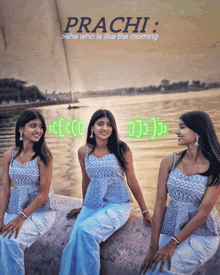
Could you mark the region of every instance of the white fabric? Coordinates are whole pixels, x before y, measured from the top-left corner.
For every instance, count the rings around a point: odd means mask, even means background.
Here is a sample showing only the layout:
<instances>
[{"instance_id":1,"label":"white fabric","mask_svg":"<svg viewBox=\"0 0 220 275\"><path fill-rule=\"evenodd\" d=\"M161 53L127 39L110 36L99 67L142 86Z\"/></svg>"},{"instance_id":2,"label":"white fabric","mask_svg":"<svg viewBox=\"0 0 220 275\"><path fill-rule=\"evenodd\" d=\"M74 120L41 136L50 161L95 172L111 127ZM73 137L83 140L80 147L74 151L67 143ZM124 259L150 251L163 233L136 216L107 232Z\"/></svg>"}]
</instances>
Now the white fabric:
<instances>
[{"instance_id":1,"label":"white fabric","mask_svg":"<svg viewBox=\"0 0 220 275\"><path fill-rule=\"evenodd\" d=\"M0 275L25 275L24 266L24 250L32 245L38 238L49 230L52 226L54 222L56 211L43 211L41 212L35 212L25 220L20 230L17 238L15 240L15 232L9 240L6 235L5 239L1 234L0 239ZM5 214L4 223L6 224L17 216L16 214Z\"/></svg>"},{"instance_id":2,"label":"white fabric","mask_svg":"<svg viewBox=\"0 0 220 275\"><path fill-rule=\"evenodd\" d=\"M168 263L166 260L162 273L159 273L160 263L158 263L156 268L154 272L149 269L145 275L154 275L158 274L165 275L181 275L185 274L190 275L194 273L198 268L198 267L202 265L210 259L215 253L219 245L220 241L220 236L209 236L193 235L180 245L175 251L171 259L171 271L168 270ZM161 233L159 243L159 248L161 248L169 242L171 237Z\"/></svg>"},{"instance_id":3,"label":"white fabric","mask_svg":"<svg viewBox=\"0 0 220 275\"><path fill-rule=\"evenodd\" d=\"M103 207L98 209L88 208L84 206L81 211L74 225L70 238L69 242L65 248L63 252L60 271L60 275L99 275L100 271L100 248L99 244L104 241L127 222L129 216L130 210L130 203L123 203L121 204L107 204Z\"/></svg>"}]
</instances>

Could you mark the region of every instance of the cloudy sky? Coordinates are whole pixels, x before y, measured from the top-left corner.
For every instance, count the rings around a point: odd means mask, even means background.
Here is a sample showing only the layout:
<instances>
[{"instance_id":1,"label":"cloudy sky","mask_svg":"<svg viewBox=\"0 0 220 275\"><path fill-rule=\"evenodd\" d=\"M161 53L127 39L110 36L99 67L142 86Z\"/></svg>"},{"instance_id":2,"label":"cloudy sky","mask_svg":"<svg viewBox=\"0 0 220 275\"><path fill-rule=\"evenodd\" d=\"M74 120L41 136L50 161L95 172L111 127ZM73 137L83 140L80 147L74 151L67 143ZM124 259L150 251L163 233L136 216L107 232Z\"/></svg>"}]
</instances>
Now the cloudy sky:
<instances>
[{"instance_id":1,"label":"cloudy sky","mask_svg":"<svg viewBox=\"0 0 220 275\"><path fill-rule=\"evenodd\" d=\"M168 79L172 82L184 80L220 81L220 4L215 0L187 0L183 1L165 0L138 0L134 1L84 0L79 1L65 0L10 0L6 1L0 0L2 13L0 17L1 26L0 39L0 77L12 77L27 80L31 84L38 85L41 90L73 91L102 90L134 86L138 87L152 85L159 85L162 79ZM91 17L91 24L87 26L90 31L94 29L101 18L105 18L107 34L113 35L110 29L110 24L115 17L125 17L125 22L119 20L114 24L116 30L121 28L121 32L115 34L115 39L104 39L103 29L98 27L93 39L80 39L80 35L87 33L84 29L82 33L77 33L82 17ZM145 28L146 34L154 34L157 39L129 39L135 27L128 27L127 39L118 39L118 34L122 33L126 25L127 17L132 17L131 23L135 23L138 17L142 17L138 30L138 35L142 27L145 17L149 17ZM75 27L69 28L69 34L78 34L78 39L71 39L61 38L68 21L67 17L76 17L79 21ZM97 34L102 35L102 39L96 39Z\"/></svg>"}]
</instances>

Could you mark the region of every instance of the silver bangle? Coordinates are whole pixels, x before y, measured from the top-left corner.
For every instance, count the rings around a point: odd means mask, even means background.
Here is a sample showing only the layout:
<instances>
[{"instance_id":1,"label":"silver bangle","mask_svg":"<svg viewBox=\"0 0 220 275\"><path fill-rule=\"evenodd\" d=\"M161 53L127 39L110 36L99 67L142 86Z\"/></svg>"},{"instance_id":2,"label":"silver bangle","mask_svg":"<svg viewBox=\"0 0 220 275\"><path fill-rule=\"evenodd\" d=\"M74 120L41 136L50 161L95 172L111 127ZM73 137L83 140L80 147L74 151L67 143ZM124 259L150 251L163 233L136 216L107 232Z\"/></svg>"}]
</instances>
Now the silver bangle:
<instances>
[{"instance_id":1,"label":"silver bangle","mask_svg":"<svg viewBox=\"0 0 220 275\"><path fill-rule=\"evenodd\" d=\"M172 240L176 242L177 246L180 244L177 238L173 236L174 237L171 237Z\"/></svg>"},{"instance_id":2,"label":"silver bangle","mask_svg":"<svg viewBox=\"0 0 220 275\"><path fill-rule=\"evenodd\" d=\"M145 210L141 213L143 214L150 211L149 210L149 209Z\"/></svg>"},{"instance_id":3,"label":"silver bangle","mask_svg":"<svg viewBox=\"0 0 220 275\"><path fill-rule=\"evenodd\" d=\"M20 211L19 214L22 214L25 218L26 220L28 218L26 214L22 211Z\"/></svg>"}]
</instances>

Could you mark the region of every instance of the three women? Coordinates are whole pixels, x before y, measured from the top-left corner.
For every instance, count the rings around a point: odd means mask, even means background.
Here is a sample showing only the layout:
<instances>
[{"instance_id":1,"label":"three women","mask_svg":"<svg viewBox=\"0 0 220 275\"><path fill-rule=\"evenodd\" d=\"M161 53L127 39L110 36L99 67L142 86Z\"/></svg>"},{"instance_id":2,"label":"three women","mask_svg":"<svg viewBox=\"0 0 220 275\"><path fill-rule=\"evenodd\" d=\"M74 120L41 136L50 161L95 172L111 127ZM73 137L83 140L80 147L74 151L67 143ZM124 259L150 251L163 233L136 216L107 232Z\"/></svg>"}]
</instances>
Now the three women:
<instances>
[{"instance_id":1,"label":"three women","mask_svg":"<svg viewBox=\"0 0 220 275\"><path fill-rule=\"evenodd\" d=\"M180 117L179 128L177 132L179 145L185 145L188 149L166 157L162 160L159 175L157 197L152 225L152 233L150 250L141 267L141 273L152 274L191 274L213 256L219 244L220 226L219 217L214 207L220 193L219 181L220 167L220 146L211 120L205 112L189 112ZM92 116L88 129L87 144L79 149L78 153L82 174L82 184L84 204L83 209L74 209L66 216L70 218L76 216L80 212L73 229L70 240L63 253L60 274L99 274L100 267L99 250L99 244L107 238L127 221L130 209L130 197L123 179L125 173L129 187L137 200L143 213L144 221L147 225L151 225L151 217L145 205L141 191L134 174L131 151L126 144L119 140L115 121L113 116L108 110L99 110ZM44 142L45 124L43 118L35 112L30 116L26 114L18 120L16 128L16 145L18 152L14 149L4 155L3 166L3 181L0 199L1 256L0 274L5 274L16 271L16 274L24 274L23 259L23 249L33 243L38 236L49 229L54 219L53 210L51 199L47 200L50 187L52 157ZM11 180L17 185L9 197ZM172 199L166 209L166 204L168 191ZM20 131L23 135L23 141L19 141ZM13 251L17 251L16 259L12 257ZM8 252L3 257L3 250ZM28 235L29 241L24 241Z\"/></svg>"}]
</instances>

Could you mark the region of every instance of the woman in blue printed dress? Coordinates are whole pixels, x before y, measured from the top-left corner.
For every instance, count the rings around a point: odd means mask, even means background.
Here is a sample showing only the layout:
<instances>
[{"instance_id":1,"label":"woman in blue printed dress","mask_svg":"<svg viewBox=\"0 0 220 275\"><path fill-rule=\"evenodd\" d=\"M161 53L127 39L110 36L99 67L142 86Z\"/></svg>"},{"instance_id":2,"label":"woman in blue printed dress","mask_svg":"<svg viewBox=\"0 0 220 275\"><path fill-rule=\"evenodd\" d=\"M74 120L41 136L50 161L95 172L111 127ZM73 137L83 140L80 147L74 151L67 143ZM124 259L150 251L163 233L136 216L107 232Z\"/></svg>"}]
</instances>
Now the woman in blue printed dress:
<instances>
[{"instance_id":1,"label":"woman in blue printed dress","mask_svg":"<svg viewBox=\"0 0 220 275\"><path fill-rule=\"evenodd\" d=\"M67 216L67 218L75 217L80 212L74 225L70 239L68 244L65 248L62 257L60 272L63 275L99 275L100 269L100 249L99 244L104 241L117 230L125 224L128 219L130 211L130 197L124 181L124 172L126 176L128 185L135 197L142 211L144 221L149 227L151 224L151 216L145 204L142 193L134 173L132 161L132 155L128 146L123 142L119 140L115 120L111 112L107 110L98 110L93 114L88 127L87 140L87 144L79 149L78 155L82 173L83 208L78 209L73 209Z\"/></svg>"},{"instance_id":2,"label":"woman in blue printed dress","mask_svg":"<svg viewBox=\"0 0 220 275\"><path fill-rule=\"evenodd\" d=\"M20 115L17 121L15 135L16 147L6 152L3 158L3 175L0 197L0 275L25 275L24 264L24 250L36 241L38 237L48 231L51 227L55 218L55 213L52 201L52 190L50 189L52 174L52 156L44 140L46 129L44 118L39 112L30 110L25 110ZM11 181L15 185L11 192Z\"/></svg>"},{"instance_id":3,"label":"woman in blue printed dress","mask_svg":"<svg viewBox=\"0 0 220 275\"><path fill-rule=\"evenodd\" d=\"M176 133L178 137L178 145L183 146L187 146L187 149L179 153L175 153L164 158L161 163L158 182L157 197L152 224L152 231L150 249L141 267L140 273L147 274L185 274L190 275L200 266L209 260L215 253L219 245L220 239L220 220L217 212L214 207L220 193L220 145L211 120L207 113L200 111L194 111L183 114L180 118L179 128ZM171 199L166 209L167 193L169 193Z\"/></svg>"}]
</instances>

